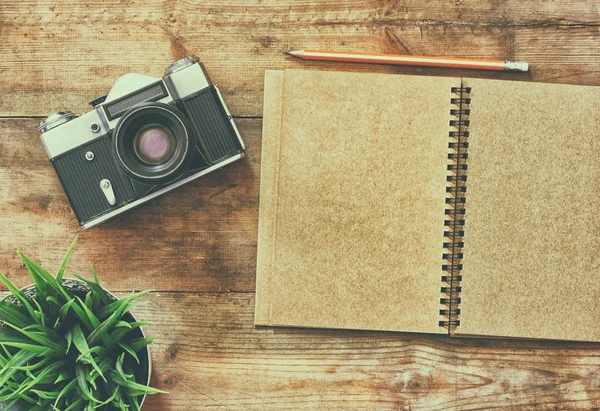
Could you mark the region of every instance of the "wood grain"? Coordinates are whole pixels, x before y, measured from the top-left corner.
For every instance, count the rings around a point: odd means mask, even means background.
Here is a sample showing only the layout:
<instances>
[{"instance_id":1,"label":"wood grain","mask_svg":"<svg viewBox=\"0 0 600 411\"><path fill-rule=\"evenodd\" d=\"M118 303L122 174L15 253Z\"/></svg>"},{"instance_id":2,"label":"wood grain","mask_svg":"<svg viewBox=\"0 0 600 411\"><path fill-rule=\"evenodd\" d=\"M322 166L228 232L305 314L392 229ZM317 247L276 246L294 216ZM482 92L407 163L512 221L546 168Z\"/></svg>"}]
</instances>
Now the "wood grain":
<instances>
[{"instance_id":1,"label":"wood grain","mask_svg":"<svg viewBox=\"0 0 600 411\"><path fill-rule=\"evenodd\" d=\"M135 312L139 319L158 321L160 325L145 328L146 333L161 335L152 348L153 372L152 384L171 393L148 398L144 411L185 411L209 408L232 410L276 410L341 409L434 411L439 410L592 410L600 406L600 344L465 339L396 333L258 328L253 327L254 296L250 293L191 293L157 292L146 298L150 303Z\"/></svg>"},{"instance_id":2,"label":"wood grain","mask_svg":"<svg viewBox=\"0 0 600 411\"><path fill-rule=\"evenodd\" d=\"M9 0L0 0L0 42L2 46L0 64L0 116L44 116L61 109L70 109L78 113L88 111L87 102L108 92L118 76L130 72L159 76L170 62L187 54L198 54L205 64L213 80L221 86L232 113L239 116L259 116L262 111L263 70L305 66L313 68L435 75L490 76L486 73L443 69L302 62L282 56L281 51L303 48L351 50L465 57L491 57L529 61L532 70L530 74L497 73L496 77L551 82L599 84L598 67L600 56L597 45L600 40L598 7L594 2L578 1L553 2L484 0L480 2L448 1L337 0L328 2L298 0L284 3L273 0L228 1L155 0L147 2L139 0L99 2L70 0L58 2L50 0L13 2Z\"/></svg>"},{"instance_id":3,"label":"wood grain","mask_svg":"<svg viewBox=\"0 0 600 411\"><path fill-rule=\"evenodd\" d=\"M80 228L39 138L36 119L0 119L0 129L6 138L0 138L0 224L2 231L0 238L0 269L19 286L29 283L28 275L14 250L18 246L27 254L49 268L57 269L64 253L75 236L79 235L71 267L74 272L89 273L88 262L93 264L112 290L126 290L148 288L158 290L254 291L255 280L261 124L260 119L238 119L237 124L247 146L246 158L206 177L192 182L113 219L102 225L86 230Z\"/></svg>"},{"instance_id":4,"label":"wood grain","mask_svg":"<svg viewBox=\"0 0 600 411\"><path fill-rule=\"evenodd\" d=\"M454 339L421 335L321 330L254 328L253 321L261 118L237 120L248 149L248 158L89 231L80 230L38 138L37 119L0 119L0 269L22 287L30 282L13 249L17 246L50 268L57 267L65 249L77 233L81 233L71 268L84 273L88 261L94 263L109 290L155 289L149 304L138 311L140 317L162 323L146 331L162 335L153 349L153 384L171 392L168 396L150 397L144 410L196 410L210 407L229 410L340 409L391 410L600 410L600 345L538 341ZM158 77L170 62L187 54L199 54L234 115L259 117L262 113L263 70L289 67L450 76L491 77L489 73L442 69L303 62L281 56L283 50L311 48L472 57L493 57L528 61L532 70L529 74L499 73L492 77L600 86L600 8L594 1L442 0L288 0L202 0L110 0L104 1L0 0L0 116L41 117L63 108L86 113L89 100L107 93L118 76L132 71Z\"/></svg>"}]
</instances>

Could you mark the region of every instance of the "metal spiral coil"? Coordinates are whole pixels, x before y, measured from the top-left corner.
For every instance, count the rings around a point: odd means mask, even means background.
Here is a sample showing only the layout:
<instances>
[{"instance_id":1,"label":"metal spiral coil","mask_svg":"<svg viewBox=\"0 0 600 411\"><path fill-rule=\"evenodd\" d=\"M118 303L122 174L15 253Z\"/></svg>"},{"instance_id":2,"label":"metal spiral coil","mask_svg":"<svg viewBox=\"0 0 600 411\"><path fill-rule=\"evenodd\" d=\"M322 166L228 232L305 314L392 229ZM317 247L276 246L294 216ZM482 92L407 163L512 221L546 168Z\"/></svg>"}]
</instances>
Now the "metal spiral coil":
<instances>
[{"instance_id":1,"label":"metal spiral coil","mask_svg":"<svg viewBox=\"0 0 600 411\"><path fill-rule=\"evenodd\" d=\"M442 318L438 325L451 331L460 325L460 296L462 289L461 285L463 264L464 230L466 209L467 179L468 144L471 108L471 87L453 87L451 90L452 96L449 103L454 107L450 109L448 155L448 168L449 174L446 179L448 184L446 189L447 197L445 201L447 207L445 211L447 218L444 222L445 227L442 260L442 285L440 289L442 296L440 300L441 307L439 314Z\"/></svg>"}]
</instances>

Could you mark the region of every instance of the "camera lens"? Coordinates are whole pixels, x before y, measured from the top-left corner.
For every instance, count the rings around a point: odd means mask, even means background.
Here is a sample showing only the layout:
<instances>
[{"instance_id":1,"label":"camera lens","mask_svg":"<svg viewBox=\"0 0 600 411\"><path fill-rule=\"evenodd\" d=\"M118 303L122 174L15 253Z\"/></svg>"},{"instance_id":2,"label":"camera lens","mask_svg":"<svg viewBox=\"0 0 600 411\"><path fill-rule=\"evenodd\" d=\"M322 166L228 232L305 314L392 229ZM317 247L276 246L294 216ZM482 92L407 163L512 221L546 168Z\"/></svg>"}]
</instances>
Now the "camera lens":
<instances>
[{"instance_id":1,"label":"camera lens","mask_svg":"<svg viewBox=\"0 0 600 411\"><path fill-rule=\"evenodd\" d=\"M139 133L134 144L134 148L136 153L141 160L149 164L159 164L172 154L175 144L174 138L169 130L158 125L152 125Z\"/></svg>"},{"instance_id":2,"label":"camera lens","mask_svg":"<svg viewBox=\"0 0 600 411\"><path fill-rule=\"evenodd\" d=\"M179 110L167 104L152 102L138 105L126 112L115 127L113 145L117 159L126 174L135 180L145 184L163 184L178 178L189 167L195 147L194 140L188 120Z\"/></svg>"}]
</instances>

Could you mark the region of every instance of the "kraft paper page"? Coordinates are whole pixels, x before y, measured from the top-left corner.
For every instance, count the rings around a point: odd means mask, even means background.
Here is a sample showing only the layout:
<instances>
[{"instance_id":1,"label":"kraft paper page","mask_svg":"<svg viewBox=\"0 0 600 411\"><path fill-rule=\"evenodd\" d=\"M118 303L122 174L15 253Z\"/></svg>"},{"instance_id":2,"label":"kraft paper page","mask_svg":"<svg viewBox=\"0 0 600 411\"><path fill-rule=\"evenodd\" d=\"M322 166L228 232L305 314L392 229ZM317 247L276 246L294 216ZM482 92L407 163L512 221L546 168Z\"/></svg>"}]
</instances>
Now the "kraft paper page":
<instances>
[{"instance_id":1,"label":"kraft paper page","mask_svg":"<svg viewBox=\"0 0 600 411\"><path fill-rule=\"evenodd\" d=\"M439 324L443 232L444 228L451 88L460 86L460 79L290 70L266 73L259 229L256 324L447 333Z\"/></svg>"},{"instance_id":2,"label":"kraft paper page","mask_svg":"<svg viewBox=\"0 0 600 411\"><path fill-rule=\"evenodd\" d=\"M600 289L598 278L600 271L600 169L600 89L595 87L465 79L463 85L471 87L471 103L465 238L460 324L455 334L599 341Z\"/></svg>"}]
</instances>

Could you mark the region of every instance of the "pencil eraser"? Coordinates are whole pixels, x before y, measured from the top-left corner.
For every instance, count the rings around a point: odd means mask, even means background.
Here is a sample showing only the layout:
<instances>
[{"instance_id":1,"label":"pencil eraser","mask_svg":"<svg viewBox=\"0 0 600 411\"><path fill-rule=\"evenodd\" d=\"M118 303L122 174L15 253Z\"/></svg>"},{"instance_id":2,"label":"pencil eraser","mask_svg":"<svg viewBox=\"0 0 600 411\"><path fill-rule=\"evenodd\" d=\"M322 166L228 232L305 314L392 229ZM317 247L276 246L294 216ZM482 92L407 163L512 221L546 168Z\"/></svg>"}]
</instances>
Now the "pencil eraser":
<instances>
[{"instance_id":1,"label":"pencil eraser","mask_svg":"<svg viewBox=\"0 0 600 411\"><path fill-rule=\"evenodd\" d=\"M529 66L527 62L519 62L520 70L525 72L529 71Z\"/></svg>"}]
</instances>

